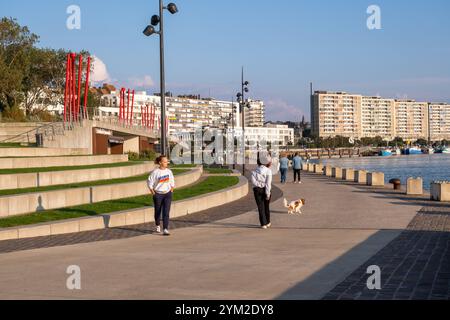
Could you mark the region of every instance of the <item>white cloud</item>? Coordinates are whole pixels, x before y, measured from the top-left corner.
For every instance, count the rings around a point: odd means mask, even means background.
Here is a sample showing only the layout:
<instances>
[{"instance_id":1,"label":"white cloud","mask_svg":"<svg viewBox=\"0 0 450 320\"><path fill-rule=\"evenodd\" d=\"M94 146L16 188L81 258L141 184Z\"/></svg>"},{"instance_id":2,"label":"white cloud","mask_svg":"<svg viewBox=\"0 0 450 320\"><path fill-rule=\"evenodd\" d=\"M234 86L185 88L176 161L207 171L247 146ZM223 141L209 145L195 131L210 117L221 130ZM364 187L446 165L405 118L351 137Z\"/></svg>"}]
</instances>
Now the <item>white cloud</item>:
<instances>
[{"instance_id":1,"label":"white cloud","mask_svg":"<svg viewBox=\"0 0 450 320\"><path fill-rule=\"evenodd\" d=\"M91 76L91 78L92 82L97 83L107 82L111 80L105 63L99 58L95 56L93 56L93 70Z\"/></svg>"},{"instance_id":2,"label":"white cloud","mask_svg":"<svg viewBox=\"0 0 450 320\"><path fill-rule=\"evenodd\" d=\"M129 78L128 82L131 87L146 88L154 87L156 85L155 84L151 76L147 75L146 75L142 77L135 77Z\"/></svg>"},{"instance_id":3,"label":"white cloud","mask_svg":"<svg viewBox=\"0 0 450 320\"><path fill-rule=\"evenodd\" d=\"M281 99L272 99L274 100L269 100L265 102L266 108L266 114L267 112L266 120L294 121L300 121L302 116L305 113L300 108L289 103Z\"/></svg>"}]
</instances>

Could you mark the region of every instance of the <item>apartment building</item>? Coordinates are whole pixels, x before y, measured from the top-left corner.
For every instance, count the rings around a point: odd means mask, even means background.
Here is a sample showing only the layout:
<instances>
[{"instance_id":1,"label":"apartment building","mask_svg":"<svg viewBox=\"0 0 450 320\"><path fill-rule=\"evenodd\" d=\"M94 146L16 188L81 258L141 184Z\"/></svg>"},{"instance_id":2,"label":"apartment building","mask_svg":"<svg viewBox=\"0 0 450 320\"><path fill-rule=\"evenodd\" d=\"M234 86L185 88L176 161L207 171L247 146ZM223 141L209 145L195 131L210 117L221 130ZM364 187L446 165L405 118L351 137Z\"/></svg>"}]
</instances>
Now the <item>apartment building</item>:
<instances>
[{"instance_id":1,"label":"apartment building","mask_svg":"<svg viewBox=\"0 0 450 320\"><path fill-rule=\"evenodd\" d=\"M212 99L202 99L198 96L181 96L177 97L166 97L166 109L169 122L169 130L170 134L191 134L197 129L203 127L211 127L223 130L234 127L241 127L242 119L239 106L236 102L223 101ZM265 120L265 106L263 101L249 99L247 101L250 107L245 109L245 127L263 127ZM143 91L134 93L134 120L141 121L141 108L150 105L156 107L156 114L160 116L160 96L149 95ZM118 91L105 92L105 88L102 88L102 92L100 112L105 116L112 116L116 117L119 115L120 95Z\"/></svg>"},{"instance_id":2,"label":"apartment building","mask_svg":"<svg viewBox=\"0 0 450 320\"><path fill-rule=\"evenodd\" d=\"M391 99L385 99L378 97L368 97L362 96L361 113L361 136L362 138L379 136L386 139L393 139L395 135L394 116L395 100Z\"/></svg>"},{"instance_id":3,"label":"apartment building","mask_svg":"<svg viewBox=\"0 0 450 320\"><path fill-rule=\"evenodd\" d=\"M429 120L428 109L428 103L424 102L417 102L413 100L395 100L395 136L403 138L405 140L409 140L428 139L428 124Z\"/></svg>"},{"instance_id":4,"label":"apartment building","mask_svg":"<svg viewBox=\"0 0 450 320\"><path fill-rule=\"evenodd\" d=\"M433 141L443 140L445 139L450 140L450 104L440 103L429 103L429 129L430 139Z\"/></svg>"},{"instance_id":5,"label":"apartment building","mask_svg":"<svg viewBox=\"0 0 450 320\"><path fill-rule=\"evenodd\" d=\"M442 113L446 114L444 110L448 110L445 104L434 104L434 117L428 113L429 103L425 102L417 102L413 100L399 100L350 94L343 92L316 91L311 99L312 126L313 134L324 138L338 136L360 139L360 138L380 136L386 140L400 137L406 140L429 139L429 122L433 124L435 136L445 136L445 133L436 131L438 126L442 125L442 120L440 125L434 124L439 119L445 118ZM445 125L442 130L446 132Z\"/></svg>"},{"instance_id":6,"label":"apartment building","mask_svg":"<svg viewBox=\"0 0 450 320\"><path fill-rule=\"evenodd\" d=\"M342 92L335 92L317 91L312 98L312 102L313 104L311 109L312 119L312 133L324 138L337 136L354 137L356 138L361 136L361 110L362 96L358 95L352 95Z\"/></svg>"}]
</instances>

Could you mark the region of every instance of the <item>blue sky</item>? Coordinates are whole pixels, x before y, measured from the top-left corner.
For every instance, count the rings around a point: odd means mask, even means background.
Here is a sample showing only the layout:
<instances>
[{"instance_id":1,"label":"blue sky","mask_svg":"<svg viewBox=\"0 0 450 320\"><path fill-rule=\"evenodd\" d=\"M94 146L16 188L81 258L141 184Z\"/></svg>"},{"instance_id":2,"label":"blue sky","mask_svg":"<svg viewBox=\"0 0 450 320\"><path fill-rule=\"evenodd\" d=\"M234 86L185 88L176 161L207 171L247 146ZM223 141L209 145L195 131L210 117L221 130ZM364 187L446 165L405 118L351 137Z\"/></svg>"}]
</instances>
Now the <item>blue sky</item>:
<instances>
[{"instance_id":1,"label":"blue sky","mask_svg":"<svg viewBox=\"0 0 450 320\"><path fill-rule=\"evenodd\" d=\"M250 97L266 100L268 120L297 120L303 115L309 118L309 81L314 82L315 89L344 91L372 95L379 94L386 97L405 97L427 101L450 102L450 18L450 2L446 0L413 1L409 0L284 0L174 0L181 11L176 15L166 14L166 71L167 89L177 94L198 94L229 100L239 91L241 66L245 66L247 80L251 82ZM86 49L105 63L110 79L119 85L143 87L151 92L159 92L159 43L157 37L147 38L141 34L151 16L158 11L158 0L103 1L71 0L18 0L12 1L0 0L0 16L11 16L40 36L40 46L75 50ZM67 7L73 3L81 7L81 30L66 29ZM367 30L367 7L374 4L381 8L382 30Z\"/></svg>"}]
</instances>

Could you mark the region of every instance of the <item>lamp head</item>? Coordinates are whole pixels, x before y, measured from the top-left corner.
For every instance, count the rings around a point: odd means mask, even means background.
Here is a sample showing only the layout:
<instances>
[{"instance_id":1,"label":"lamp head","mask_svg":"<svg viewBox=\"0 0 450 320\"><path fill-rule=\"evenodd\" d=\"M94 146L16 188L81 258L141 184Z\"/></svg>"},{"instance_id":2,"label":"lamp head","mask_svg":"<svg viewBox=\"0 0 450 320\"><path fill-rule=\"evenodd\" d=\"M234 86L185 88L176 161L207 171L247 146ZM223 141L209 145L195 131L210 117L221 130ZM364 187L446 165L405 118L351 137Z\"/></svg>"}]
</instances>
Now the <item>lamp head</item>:
<instances>
[{"instance_id":1,"label":"lamp head","mask_svg":"<svg viewBox=\"0 0 450 320\"><path fill-rule=\"evenodd\" d=\"M151 25L153 26L157 26L160 22L160 17L158 15L154 15L153 17L152 15L151 21Z\"/></svg>"},{"instance_id":2,"label":"lamp head","mask_svg":"<svg viewBox=\"0 0 450 320\"><path fill-rule=\"evenodd\" d=\"M178 12L178 8L177 8L176 4L172 3L169 3L167 7L168 11L172 14L174 14Z\"/></svg>"},{"instance_id":3,"label":"lamp head","mask_svg":"<svg viewBox=\"0 0 450 320\"><path fill-rule=\"evenodd\" d=\"M250 83L247 81L245 81L244 84L246 86L248 86Z\"/></svg>"},{"instance_id":4,"label":"lamp head","mask_svg":"<svg viewBox=\"0 0 450 320\"><path fill-rule=\"evenodd\" d=\"M145 34L143 35L150 36L156 33L155 30L155 28L153 26L149 25L148 25L143 32Z\"/></svg>"}]
</instances>

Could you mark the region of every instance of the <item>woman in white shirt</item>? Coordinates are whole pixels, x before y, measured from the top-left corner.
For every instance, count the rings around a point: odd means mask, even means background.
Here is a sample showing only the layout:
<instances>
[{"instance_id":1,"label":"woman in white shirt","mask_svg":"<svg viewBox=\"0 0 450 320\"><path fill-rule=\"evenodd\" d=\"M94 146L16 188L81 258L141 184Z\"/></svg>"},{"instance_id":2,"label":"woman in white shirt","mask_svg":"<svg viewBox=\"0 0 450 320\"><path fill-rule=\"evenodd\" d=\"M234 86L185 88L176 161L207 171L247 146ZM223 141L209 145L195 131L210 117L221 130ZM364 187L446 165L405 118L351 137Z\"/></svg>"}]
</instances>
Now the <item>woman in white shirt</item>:
<instances>
[{"instance_id":1,"label":"woman in white shirt","mask_svg":"<svg viewBox=\"0 0 450 320\"><path fill-rule=\"evenodd\" d=\"M155 216L156 232L161 234L161 215L163 219L163 233L166 237L170 235L169 228L170 211L173 193L175 186L175 180L172 171L168 169L169 161L166 156L161 156L156 159L155 164L159 166L150 175L148 179L148 186L150 191L153 196L155 211Z\"/></svg>"},{"instance_id":2,"label":"woman in white shirt","mask_svg":"<svg viewBox=\"0 0 450 320\"><path fill-rule=\"evenodd\" d=\"M267 229L271 227L271 220L270 207L272 184L272 171L270 168L272 164L272 158L268 155L261 155L261 153L258 157L258 168L252 172L252 180L254 195L258 208L260 222L262 229Z\"/></svg>"}]
</instances>

